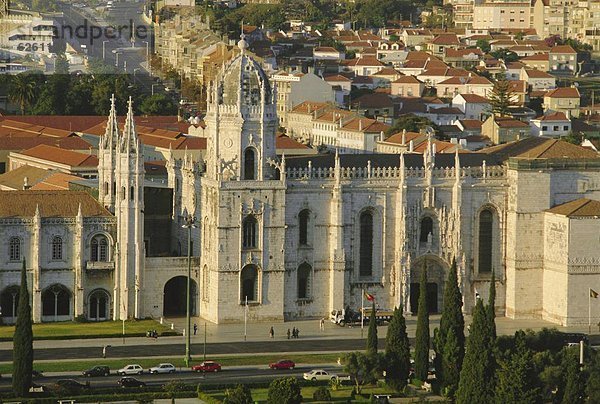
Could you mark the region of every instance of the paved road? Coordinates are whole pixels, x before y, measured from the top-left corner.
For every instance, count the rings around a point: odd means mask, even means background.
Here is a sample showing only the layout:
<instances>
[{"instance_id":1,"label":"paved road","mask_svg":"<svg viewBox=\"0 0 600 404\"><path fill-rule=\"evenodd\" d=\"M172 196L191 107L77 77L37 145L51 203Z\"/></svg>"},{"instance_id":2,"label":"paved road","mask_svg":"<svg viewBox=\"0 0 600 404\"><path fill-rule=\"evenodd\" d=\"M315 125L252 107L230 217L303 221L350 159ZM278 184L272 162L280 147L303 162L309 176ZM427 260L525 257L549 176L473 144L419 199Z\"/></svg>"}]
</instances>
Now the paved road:
<instances>
[{"instance_id":1,"label":"paved road","mask_svg":"<svg viewBox=\"0 0 600 404\"><path fill-rule=\"evenodd\" d=\"M179 369L176 373L172 374L151 375L147 373L133 376L137 379L143 381L149 386L160 386L172 380L180 380L188 384L211 384L234 383L241 379L254 382L259 381L268 381L281 376L290 376L301 378L303 373L316 368L325 370L333 374L338 374L341 370L340 366L319 364L321 365L300 365L292 370L270 370L267 365L261 366L225 367L221 372L203 374ZM107 377L101 377L87 378L78 373L77 374L54 376L45 376L34 379L34 383L41 385L48 385L53 383L60 379L71 378L83 383L89 382L91 388L108 388L117 386L117 381L121 377L113 374ZM5 377L0 380L0 392L5 391L9 391L11 387L11 381L9 377Z\"/></svg>"},{"instance_id":2,"label":"paved road","mask_svg":"<svg viewBox=\"0 0 600 404\"><path fill-rule=\"evenodd\" d=\"M365 348L366 340L362 339L326 340L300 340L270 341L257 341L218 343L207 344L207 355L212 356L226 354L260 353L295 352L351 351ZM180 343L172 344L152 344L153 340L149 340L147 345L113 345L108 350L108 358L160 357L179 356L185 352L184 344ZM100 358L102 353L102 346L95 347L71 347L35 349L35 360L71 359L87 359ZM0 362L12 361L12 350L1 350L0 355ZM203 354L203 344L192 344L192 355L197 356ZM379 346L384 348L385 340L380 339Z\"/></svg>"}]
</instances>

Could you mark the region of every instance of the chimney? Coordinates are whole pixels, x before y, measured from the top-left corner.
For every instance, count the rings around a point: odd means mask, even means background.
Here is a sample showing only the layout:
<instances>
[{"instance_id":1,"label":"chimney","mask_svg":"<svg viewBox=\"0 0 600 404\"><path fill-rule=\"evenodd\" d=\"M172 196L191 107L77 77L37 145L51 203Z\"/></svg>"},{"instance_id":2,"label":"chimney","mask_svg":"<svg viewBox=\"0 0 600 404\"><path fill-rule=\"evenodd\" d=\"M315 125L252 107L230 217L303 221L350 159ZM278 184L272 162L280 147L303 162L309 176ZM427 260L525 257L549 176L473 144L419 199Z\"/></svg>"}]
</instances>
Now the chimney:
<instances>
[{"instance_id":1,"label":"chimney","mask_svg":"<svg viewBox=\"0 0 600 404\"><path fill-rule=\"evenodd\" d=\"M413 140L412 139L409 143L409 150L407 151L412 152L413 152L414 148Z\"/></svg>"},{"instance_id":2,"label":"chimney","mask_svg":"<svg viewBox=\"0 0 600 404\"><path fill-rule=\"evenodd\" d=\"M31 188L31 187L28 183L28 178L29 177L25 176L23 182L24 180L23 186L23 190L27 190Z\"/></svg>"},{"instance_id":3,"label":"chimney","mask_svg":"<svg viewBox=\"0 0 600 404\"><path fill-rule=\"evenodd\" d=\"M406 129L403 129L402 134L402 143L400 144L405 145L406 143Z\"/></svg>"}]
</instances>

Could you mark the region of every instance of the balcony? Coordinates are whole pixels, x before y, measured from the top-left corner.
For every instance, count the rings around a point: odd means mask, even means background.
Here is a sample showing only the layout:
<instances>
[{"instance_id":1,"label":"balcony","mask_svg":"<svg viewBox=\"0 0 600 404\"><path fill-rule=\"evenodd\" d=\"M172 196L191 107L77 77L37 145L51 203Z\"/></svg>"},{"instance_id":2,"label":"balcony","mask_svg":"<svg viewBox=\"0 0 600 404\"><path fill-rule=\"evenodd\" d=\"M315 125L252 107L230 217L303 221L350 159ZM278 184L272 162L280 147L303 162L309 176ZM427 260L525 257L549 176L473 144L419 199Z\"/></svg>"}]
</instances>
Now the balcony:
<instances>
[{"instance_id":1,"label":"balcony","mask_svg":"<svg viewBox=\"0 0 600 404\"><path fill-rule=\"evenodd\" d=\"M115 266L115 262L99 261L86 261L86 270L94 270L107 271L114 270Z\"/></svg>"}]
</instances>

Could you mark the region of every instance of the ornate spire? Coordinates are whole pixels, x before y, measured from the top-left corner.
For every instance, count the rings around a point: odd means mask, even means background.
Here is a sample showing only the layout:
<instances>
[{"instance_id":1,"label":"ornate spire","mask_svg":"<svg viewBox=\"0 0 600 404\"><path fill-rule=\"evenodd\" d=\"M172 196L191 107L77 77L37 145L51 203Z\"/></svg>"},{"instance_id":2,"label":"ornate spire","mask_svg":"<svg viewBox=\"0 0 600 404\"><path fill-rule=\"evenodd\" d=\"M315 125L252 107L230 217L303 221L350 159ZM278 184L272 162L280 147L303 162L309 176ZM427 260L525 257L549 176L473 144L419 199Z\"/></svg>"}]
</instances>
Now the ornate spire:
<instances>
[{"instance_id":1,"label":"ornate spire","mask_svg":"<svg viewBox=\"0 0 600 404\"><path fill-rule=\"evenodd\" d=\"M248 44L246 40L245 41L244 27L244 23L242 19L241 26L241 30L240 41L238 41L238 46L240 49L242 54L244 54L246 49L248 48Z\"/></svg>"},{"instance_id":2,"label":"ornate spire","mask_svg":"<svg viewBox=\"0 0 600 404\"><path fill-rule=\"evenodd\" d=\"M119 132L117 118L115 103L115 97L112 93L111 100L111 106L108 119L107 124L104 135L101 141L101 147L106 149L112 147L112 145L116 145L119 137Z\"/></svg>"},{"instance_id":3,"label":"ornate spire","mask_svg":"<svg viewBox=\"0 0 600 404\"><path fill-rule=\"evenodd\" d=\"M134 117L133 110L133 101L130 95L128 103L128 110L125 122L124 131L122 141L122 151L129 150L133 151L137 150L138 141L137 134L135 127Z\"/></svg>"}]
</instances>

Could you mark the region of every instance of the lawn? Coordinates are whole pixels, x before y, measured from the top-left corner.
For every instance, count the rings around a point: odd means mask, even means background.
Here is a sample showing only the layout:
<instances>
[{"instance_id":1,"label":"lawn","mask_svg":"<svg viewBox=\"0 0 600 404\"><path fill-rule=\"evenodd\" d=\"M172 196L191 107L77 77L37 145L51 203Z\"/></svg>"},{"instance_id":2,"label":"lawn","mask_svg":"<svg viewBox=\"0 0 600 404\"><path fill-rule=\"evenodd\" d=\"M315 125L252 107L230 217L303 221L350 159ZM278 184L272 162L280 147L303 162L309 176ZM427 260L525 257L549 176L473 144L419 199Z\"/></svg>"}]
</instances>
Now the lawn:
<instances>
[{"instance_id":1,"label":"lawn","mask_svg":"<svg viewBox=\"0 0 600 404\"><path fill-rule=\"evenodd\" d=\"M106 321L104 322L95 322L83 323L71 322L39 323L33 325L34 339L52 339L86 337L118 336L122 335L123 325L122 321ZM125 322L125 336L145 334L149 330L157 330L159 334L163 331L168 331L169 328L153 320L134 320ZM9 339L13 337L14 331L14 326L0 326L0 339Z\"/></svg>"},{"instance_id":2,"label":"lawn","mask_svg":"<svg viewBox=\"0 0 600 404\"><path fill-rule=\"evenodd\" d=\"M391 395L395 392L385 385L383 386L365 386L363 387L360 395L356 395L354 400L350 401L354 403L370 403L370 394L387 394ZM354 387L350 385L345 385L334 391L330 389L331 397L333 402L348 402L351 398L351 393ZM254 402L263 403L267 401L268 393L268 388L257 388L251 390ZM312 399L314 391L319 387L307 386L302 388L302 392L303 402L317 402ZM223 401L225 397L223 390L213 391L209 390L205 393L219 400Z\"/></svg>"},{"instance_id":3,"label":"lawn","mask_svg":"<svg viewBox=\"0 0 600 404\"><path fill-rule=\"evenodd\" d=\"M77 372L85 370L97 365L107 365L113 371L123 367L128 364L139 364L145 369L156 365L162 362L168 362L173 364L177 367L184 367L183 356L176 358L123 359L110 359L110 347L107 351L108 358L104 359L101 358L101 349L97 348L99 358L94 360L70 361L55 361L34 363L34 369L46 372L65 372L70 371ZM225 366L262 365L266 365L277 360L282 359L282 355L252 355L250 356L214 357L208 357L207 359L214 360ZM288 355L284 358L293 360L297 363L314 364L326 363L328 364L335 363L340 354L326 354ZM0 374L10 374L12 371L12 363L4 363L0 365ZM194 356L193 365L202 362L202 354Z\"/></svg>"}]
</instances>

